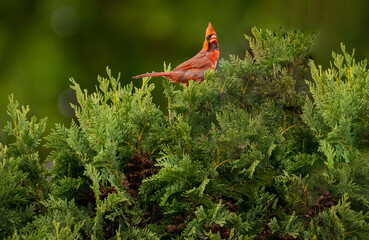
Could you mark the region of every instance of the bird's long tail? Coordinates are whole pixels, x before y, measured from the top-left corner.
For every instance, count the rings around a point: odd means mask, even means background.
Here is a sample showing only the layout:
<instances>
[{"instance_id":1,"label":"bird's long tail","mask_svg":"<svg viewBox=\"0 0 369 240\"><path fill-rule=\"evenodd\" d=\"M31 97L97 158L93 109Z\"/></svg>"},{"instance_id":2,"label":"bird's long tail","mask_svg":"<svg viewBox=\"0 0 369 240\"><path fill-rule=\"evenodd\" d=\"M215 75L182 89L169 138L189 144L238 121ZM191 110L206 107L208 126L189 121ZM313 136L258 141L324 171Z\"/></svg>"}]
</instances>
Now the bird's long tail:
<instances>
[{"instance_id":1,"label":"bird's long tail","mask_svg":"<svg viewBox=\"0 0 369 240\"><path fill-rule=\"evenodd\" d=\"M164 77L166 76L170 76L171 74L171 72L153 72L155 73L140 74L142 75L133 76L132 78L136 79L144 77L149 77L164 76Z\"/></svg>"}]
</instances>

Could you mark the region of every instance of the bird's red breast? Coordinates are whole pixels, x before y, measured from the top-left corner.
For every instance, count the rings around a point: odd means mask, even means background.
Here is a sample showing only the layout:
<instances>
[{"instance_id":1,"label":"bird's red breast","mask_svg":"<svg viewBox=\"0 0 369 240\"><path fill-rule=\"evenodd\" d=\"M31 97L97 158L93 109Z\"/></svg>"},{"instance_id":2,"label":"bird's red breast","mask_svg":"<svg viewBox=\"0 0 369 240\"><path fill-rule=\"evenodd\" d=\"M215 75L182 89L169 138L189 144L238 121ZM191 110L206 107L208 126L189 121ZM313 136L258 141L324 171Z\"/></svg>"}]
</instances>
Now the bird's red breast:
<instances>
[{"instance_id":1,"label":"bird's red breast","mask_svg":"<svg viewBox=\"0 0 369 240\"><path fill-rule=\"evenodd\" d=\"M206 30L205 39L202 50L196 55L192 58L186 61L179 65L170 72L164 72L143 74L132 77L135 78L161 76L166 77L169 81L182 83L187 83L191 80L194 80L196 82L200 82L204 80L204 72L209 68L214 70L216 66L219 55L219 48L217 40L217 36L210 22Z\"/></svg>"}]
</instances>

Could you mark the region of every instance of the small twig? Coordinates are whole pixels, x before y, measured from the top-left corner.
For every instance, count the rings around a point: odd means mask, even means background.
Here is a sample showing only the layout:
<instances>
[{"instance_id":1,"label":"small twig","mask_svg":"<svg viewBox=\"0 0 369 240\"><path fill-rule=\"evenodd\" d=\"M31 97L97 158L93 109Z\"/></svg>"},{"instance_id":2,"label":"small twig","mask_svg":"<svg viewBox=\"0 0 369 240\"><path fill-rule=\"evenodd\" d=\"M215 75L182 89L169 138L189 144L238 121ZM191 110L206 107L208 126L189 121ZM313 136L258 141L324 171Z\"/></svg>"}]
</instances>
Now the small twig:
<instances>
[{"instance_id":1,"label":"small twig","mask_svg":"<svg viewBox=\"0 0 369 240\"><path fill-rule=\"evenodd\" d=\"M142 154L142 147L141 149L142 143L142 137L145 129L147 125L145 125L142 130L140 134L137 133L138 141L138 146L139 144L138 149L138 153Z\"/></svg>"},{"instance_id":2,"label":"small twig","mask_svg":"<svg viewBox=\"0 0 369 240\"><path fill-rule=\"evenodd\" d=\"M210 102L205 105L204 108L206 108L212 104L215 99L214 97Z\"/></svg>"},{"instance_id":3,"label":"small twig","mask_svg":"<svg viewBox=\"0 0 369 240\"><path fill-rule=\"evenodd\" d=\"M200 142L202 142L202 140L206 140L209 135L213 130L214 129L210 129L208 133L205 135L203 139L202 138ZM214 130L217 131L219 127Z\"/></svg>"},{"instance_id":4,"label":"small twig","mask_svg":"<svg viewBox=\"0 0 369 240\"><path fill-rule=\"evenodd\" d=\"M228 159L224 160L225 161L220 162L220 150L218 146L217 147L217 160L214 164L216 168L217 168L223 164L231 160Z\"/></svg>"},{"instance_id":5,"label":"small twig","mask_svg":"<svg viewBox=\"0 0 369 240\"><path fill-rule=\"evenodd\" d=\"M307 183L306 186L303 186L304 196L304 205L306 209L307 207L307 201L308 195L307 197L308 193L307 190L309 183Z\"/></svg>"},{"instance_id":6,"label":"small twig","mask_svg":"<svg viewBox=\"0 0 369 240\"><path fill-rule=\"evenodd\" d=\"M227 159L217 164L216 165L215 167L217 168L221 166L223 164L231 160L229 159Z\"/></svg>"},{"instance_id":7,"label":"small twig","mask_svg":"<svg viewBox=\"0 0 369 240\"><path fill-rule=\"evenodd\" d=\"M275 79L276 77L276 68L274 62L273 64L273 75Z\"/></svg>"},{"instance_id":8,"label":"small twig","mask_svg":"<svg viewBox=\"0 0 369 240\"><path fill-rule=\"evenodd\" d=\"M283 127L280 128L282 128L281 131L283 133L287 132L287 131L296 126L296 124L292 125L288 127L286 127L287 121L287 116L285 112L286 111L283 111L284 119Z\"/></svg>"},{"instance_id":9,"label":"small twig","mask_svg":"<svg viewBox=\"0 0 369 240\"><path fill-rule=\"evenodd\" d=\"M248 86L249 82L248 80L246 84L243 88L242 86L242 108L245 109L246 109L246 93Z\"/></svg>"},{"instance_id":10,"label":"small twig","mask_svg":"<svg viewBox=\"0 0 369 240\"><path fill-rule=\"evenodd\" d=\"M171 107L170 100L170 96L168 96L168 108L169 122L171 125L171 118L172 120L171 115Z\"/></svg>"},{"instance_id":11,"label":"small twig","mask_svg":"<svg viewBox=\"0 0 369 240\"><path fill-rule=\"evenodd\" d=\"M226 81L224 81L224 85L223 83L222 87L219 88L220 92L220 94L222 97L223 93L225 87Z\"/></svg>"}]
</instances>

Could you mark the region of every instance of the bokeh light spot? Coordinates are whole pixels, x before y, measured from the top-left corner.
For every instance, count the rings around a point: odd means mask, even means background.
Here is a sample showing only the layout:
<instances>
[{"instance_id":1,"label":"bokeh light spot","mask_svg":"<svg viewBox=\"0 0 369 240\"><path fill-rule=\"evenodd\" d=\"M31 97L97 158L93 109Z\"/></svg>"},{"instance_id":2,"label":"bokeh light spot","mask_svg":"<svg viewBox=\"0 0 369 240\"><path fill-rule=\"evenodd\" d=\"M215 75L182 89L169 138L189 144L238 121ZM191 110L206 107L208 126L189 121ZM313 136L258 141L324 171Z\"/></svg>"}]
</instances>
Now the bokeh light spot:
<instances>
[{"instance_id":1,"label":"bokeh light spot","mask_svg":"<svg viewBox=\"0 0 369 240\"><path fill-rule=\"evenodd\" d=\"M72 109L71 104L76 105L78 105L78 101L77 100L75 91L71 89L67 89L61 93L60 94L58 98L58 107L60 112L63 116L68 118L72 118L75 116L75 112L73 108Z\"/></svg>"},{"instance_id":2,"label":"bokeh light spot","mask_svg":"<svg viewBox=\"0 0 369 240\"><path fill-rule=\"evenodd\" d=\"M79 28L79 17L78 13L74 7L67 5L63 5L54 10L54 11L51 18L51 25L56 34L57 34L62 37L68 37L72 36L78 32Z\"/></svg>"}]
</instances>

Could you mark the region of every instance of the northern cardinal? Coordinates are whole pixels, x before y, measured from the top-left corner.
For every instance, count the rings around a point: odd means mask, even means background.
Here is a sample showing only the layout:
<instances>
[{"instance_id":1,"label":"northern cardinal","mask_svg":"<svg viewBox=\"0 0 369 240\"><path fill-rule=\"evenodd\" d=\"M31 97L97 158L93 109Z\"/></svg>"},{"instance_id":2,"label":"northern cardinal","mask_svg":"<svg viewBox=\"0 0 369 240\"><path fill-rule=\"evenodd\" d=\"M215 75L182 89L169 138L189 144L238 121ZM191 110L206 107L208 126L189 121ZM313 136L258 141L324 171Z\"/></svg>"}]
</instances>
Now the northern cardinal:
<instances>
[{"instance_id":1,"label":"northern cardinal","mask_svg":"<svg viewBox=\"0 0 369 240\"><path fill-rule=\"evenodd\" d=\"M146 77L154 77L159 76L166 77L169 81L173 82L177 82L182 84L186 83L187 85L190 80L194 80L196 82L200 82L204 80L204 72L210 68L214 70L216 66L219 55L219 51L216 33L215 32L210 22L206 30L205 39L202 50L196 55L192 58L184 62L175 68L170 72L157 72L138 75L131 77L135 79Z\"/></svg>"}]
</instances>

